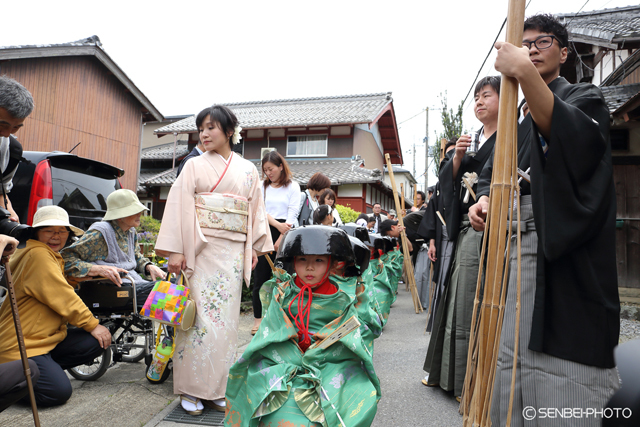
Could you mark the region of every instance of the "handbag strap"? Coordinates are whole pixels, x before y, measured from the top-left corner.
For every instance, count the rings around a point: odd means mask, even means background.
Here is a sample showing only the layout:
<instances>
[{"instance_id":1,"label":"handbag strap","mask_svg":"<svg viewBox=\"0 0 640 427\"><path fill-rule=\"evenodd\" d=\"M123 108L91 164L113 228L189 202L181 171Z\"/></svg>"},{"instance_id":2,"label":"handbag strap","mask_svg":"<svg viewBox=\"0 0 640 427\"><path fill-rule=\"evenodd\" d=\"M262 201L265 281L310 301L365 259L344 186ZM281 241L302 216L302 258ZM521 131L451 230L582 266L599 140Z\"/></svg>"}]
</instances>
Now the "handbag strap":
<instances>
[{"instance_id":1,"label":"handbag strap","mask_svg":"<svg viewBox=\"0 0 640 427\"><path fill-rule=\"evenodd\" d=\"M156 336L156 348L160 345L162 333L163 328L165 327L161 324L159 324L159 325ZM172 358L176 347L175 342L175 326L173 329L172 346L172 350L170 356L169 354L169 359L171 359Z\"/></svg>"},{"instance_id":2,"label":"handbag strap","mask_svg":"<svg viewBox=\"0 0 640 427\"><path fill-rule=\"evenodd\" d=\"M190 289L190 284L188 279L184 271L182 269L181 272L180 277L178 285L183 285L183 282L187 284L185 286Z\"/></svg>"},{"instance_id":3,"label":"handbag strap","mask_svg":"<svg viewBox=\"0 0 640 427\"><path fill-rule=\"evenodd\" d=\"M230 155L229 159L226 163L225 169L216 183L213 187L210 192L214 192L214 191L220 183L227 171L231 162L234 152L232 151Z\"/></svg>"}]
</instances>

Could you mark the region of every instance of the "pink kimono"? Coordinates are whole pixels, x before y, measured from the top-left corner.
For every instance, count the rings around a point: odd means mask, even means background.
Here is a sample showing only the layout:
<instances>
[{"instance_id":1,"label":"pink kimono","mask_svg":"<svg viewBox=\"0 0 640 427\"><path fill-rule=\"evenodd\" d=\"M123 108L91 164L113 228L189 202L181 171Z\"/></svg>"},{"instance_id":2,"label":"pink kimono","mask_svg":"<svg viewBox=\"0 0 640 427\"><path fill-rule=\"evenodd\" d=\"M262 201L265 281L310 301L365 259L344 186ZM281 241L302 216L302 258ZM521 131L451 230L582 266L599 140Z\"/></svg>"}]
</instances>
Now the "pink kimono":
<instances>
[{"instance_id":1,"label":"pink kimono","mask_svg":"<svg viewBox=\"0 0 640 427\"><path fill-rule=\"evenodd\" d=\"M235 360L243 276L248 287L251 273L251 255L254 248L259 254L273 250L257 169L252 163L235 154L230 157L228 167L222 157L214 152L206 152L188 161L170 191L155 249L158 254L167 256L171 253L180 253L185 256L192 295L196 303L197 311L195 327L187 332L178 331L173 361L174 373L174 393L190 395L209 400L224 398L229 370ZM195 194L210 192L214 188L216 193L228 193L245 197L249 202L247 234L221 229L201 228L197 219L194 200Z\"/></svg>"}]
</instances>

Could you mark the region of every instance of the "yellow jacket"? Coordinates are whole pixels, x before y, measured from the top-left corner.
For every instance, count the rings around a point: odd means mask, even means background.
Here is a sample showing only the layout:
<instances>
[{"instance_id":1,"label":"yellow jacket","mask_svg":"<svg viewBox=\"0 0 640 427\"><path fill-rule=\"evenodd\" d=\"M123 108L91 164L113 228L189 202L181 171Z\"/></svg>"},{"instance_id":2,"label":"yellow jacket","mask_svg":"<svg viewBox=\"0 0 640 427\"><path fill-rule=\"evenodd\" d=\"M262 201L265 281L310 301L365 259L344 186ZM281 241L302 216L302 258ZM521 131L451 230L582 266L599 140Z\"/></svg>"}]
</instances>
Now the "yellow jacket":
<instances>
[{"instance_id":1,"label":"yellow jacket","mask_svg":"<svg viewBox=\"0 0 640 427\"><path fill-rule=\"evenodd\" d=\"M67 322L91 332L99 323L66 280L63 274L64 263L61 255L39 241L31 239L27 241L26 248L17 250L11 258L9 265L11 269L18 309L28 357L47 354L67 336ZM8 296L0 309L0 363L20 359L19 351L14 323Z\"/></svg>"}]
</instances>

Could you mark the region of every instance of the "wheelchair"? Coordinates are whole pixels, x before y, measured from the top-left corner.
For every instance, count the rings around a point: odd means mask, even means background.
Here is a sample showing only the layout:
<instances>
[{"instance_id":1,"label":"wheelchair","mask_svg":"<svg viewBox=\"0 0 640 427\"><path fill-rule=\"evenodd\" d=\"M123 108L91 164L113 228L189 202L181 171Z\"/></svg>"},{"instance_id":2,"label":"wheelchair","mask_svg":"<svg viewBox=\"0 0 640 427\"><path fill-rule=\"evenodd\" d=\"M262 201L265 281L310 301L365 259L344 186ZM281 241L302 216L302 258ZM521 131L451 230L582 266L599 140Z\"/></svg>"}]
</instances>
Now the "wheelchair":
<instances>
[{"instance_id":1,"label":"wheelchair","mask_svg":"<svg viewBox=\"0 0 640 427\"><path fill-rule=\"evenodd\" d=\"M119 287L107 278L97 278L79 282L76 292L90 310L103 326L109 329L112 336L112 344L101 355L88 364L74 367L67 370L72 377L84 381L94 381L103 376L107 369L119 362L137 363L144 358L146 364L145 373L152 361L156 335L153 321L144 318L138 314L135 283L130 276L124 276L131 284L123 284ZM157 384L164 382L171 373L171 365L165 369L162 377L157 381L148 380L152 383ZM165 328L164 333L169 333L164 324L157 326Z\"/></svg>"}]
</instances>

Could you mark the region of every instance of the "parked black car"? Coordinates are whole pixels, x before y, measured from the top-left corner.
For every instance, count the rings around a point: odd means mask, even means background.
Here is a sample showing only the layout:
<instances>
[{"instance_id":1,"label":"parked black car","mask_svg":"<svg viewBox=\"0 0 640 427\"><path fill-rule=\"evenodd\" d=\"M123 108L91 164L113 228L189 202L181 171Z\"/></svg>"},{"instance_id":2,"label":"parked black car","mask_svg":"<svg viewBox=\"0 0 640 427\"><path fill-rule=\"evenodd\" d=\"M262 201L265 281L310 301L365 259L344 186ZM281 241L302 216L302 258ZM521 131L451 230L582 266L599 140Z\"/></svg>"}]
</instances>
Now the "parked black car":
<instances>
[{"instance_id":1,"label":"parked black car","mask_svg":"<svg viewBox=\"0 0 640 427\"><path fill-rule=\"evenodd\" d=\"M21 223L31 225L35 213L39 207L54 204L63 208L68 212L71 224L85 230L94 222L100 220L106 213L106 199L111 192L121 188L118 178L124 175L123 170L107 164L64 152L47 152L25 151L22 156L27 160L20 163L13 180L14 186L9 196L14 209L18 215Z\"/></svg>"}]
</instances>

